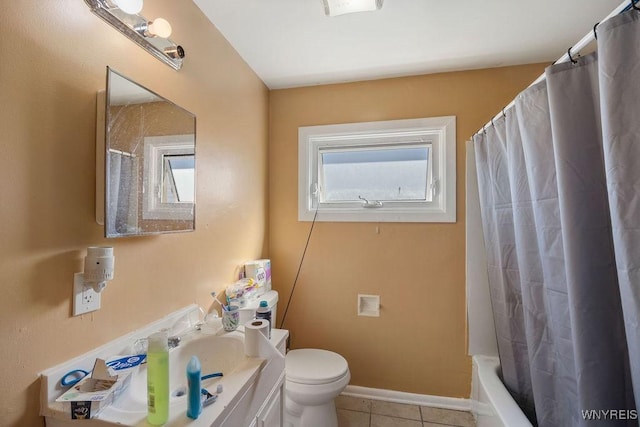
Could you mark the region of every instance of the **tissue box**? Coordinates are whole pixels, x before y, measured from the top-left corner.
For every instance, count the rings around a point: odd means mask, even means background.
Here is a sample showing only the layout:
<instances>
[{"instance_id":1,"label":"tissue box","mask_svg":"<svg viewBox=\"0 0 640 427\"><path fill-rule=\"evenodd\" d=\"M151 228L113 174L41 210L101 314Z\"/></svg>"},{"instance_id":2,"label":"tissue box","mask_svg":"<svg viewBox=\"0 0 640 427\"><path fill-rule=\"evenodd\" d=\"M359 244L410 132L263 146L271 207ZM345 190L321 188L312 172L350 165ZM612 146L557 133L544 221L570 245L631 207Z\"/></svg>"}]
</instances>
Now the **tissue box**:
<instances>
[{"instance_id":1,"label":"tissue box","mask_svg":"<svg viewBox=\"0 0 640 427\"><path fill-rule=\"evenodd\" d=\"M131 380L131 371L119 373L118 375L111 375L105 361L101 359L96 359L91 376L87 376L68 390L55 401L62 402L66 412L70 414L70 419L87 419L96 417L102 410L114 401L129 384Z\"/></svg>"},{"instance_id":2,"label":"tissue box","mask_svg":"<svg viewBox=\"0 0 640 427\"><path fill-rule=\"evenodd\" d=\"M269 259L261 259L248 262L244 264L245 276L246 278L250 278L256 281L259 286L258 296L271 290L271 264Z\"/></svg>"}]
</instances>

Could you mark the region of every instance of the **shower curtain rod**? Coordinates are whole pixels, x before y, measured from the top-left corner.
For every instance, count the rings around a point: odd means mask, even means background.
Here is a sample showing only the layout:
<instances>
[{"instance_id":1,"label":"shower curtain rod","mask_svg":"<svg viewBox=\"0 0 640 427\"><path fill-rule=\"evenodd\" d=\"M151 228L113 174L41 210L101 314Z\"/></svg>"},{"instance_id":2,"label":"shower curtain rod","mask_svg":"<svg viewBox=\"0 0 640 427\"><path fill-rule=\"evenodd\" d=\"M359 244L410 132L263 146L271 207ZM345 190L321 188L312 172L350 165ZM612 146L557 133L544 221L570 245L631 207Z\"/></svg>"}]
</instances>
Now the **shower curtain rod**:
<instances>
[{"instance_id":1,"label":"shower curtain rod","mask_svg":"<svg viewBox=\"0 0 640 427\"><path fill-rule=\"evenodd\" d=\"M130 153L115 149L109 148L108 152L118 154L128 157L134 158L138 157L134 154Z\"/></svg>"},{"instance_id":2,"label":"shower curtain rod","mask_svg":"<svg viewBox=\"0 0 640 427\"><path fill-rule=\"evenodd\" d=\"M595 25L593 29L589 32L573 46L568 49L567 53L554 62L554 64L565 62L571 59L570 53L577 53L594 40L596 35L598 25L603 22L619 14L632 8L632 4L634 4L636 0L625 0L600 22ZM477 131L474 135L484 131L489 126L493 124L493 122L501 117L507 114L504 112L515 105L515 99L514 99L481 128ZM544 80L546 75L543 73L527 87L530 87Z\"/></svg>"}]
</instances>

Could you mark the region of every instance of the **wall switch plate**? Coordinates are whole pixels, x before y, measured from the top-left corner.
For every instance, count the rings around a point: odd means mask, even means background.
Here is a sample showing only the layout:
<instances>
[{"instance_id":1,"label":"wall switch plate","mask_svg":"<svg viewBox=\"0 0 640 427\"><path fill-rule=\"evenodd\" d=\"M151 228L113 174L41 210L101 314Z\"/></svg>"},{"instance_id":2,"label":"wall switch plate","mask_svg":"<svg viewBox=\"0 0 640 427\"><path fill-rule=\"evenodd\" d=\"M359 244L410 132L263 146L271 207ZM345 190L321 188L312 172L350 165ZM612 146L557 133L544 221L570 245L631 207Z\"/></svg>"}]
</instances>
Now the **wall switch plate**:
<instances>
[{"instance_id":1,"label":"wall switch plate","mask_svg":"<svg viewBox=\"0 0 640 427\"><path fill-rule=\"evenodd\" d=\"M380 317L380 295L368 295L358 294L358 316Z\"/></svg>"},{"instance_id":2,"label":"wall switch plate","mask_svg":"<svg viewBox=\"0 0 640 427\"><path fill-rule=\"evenodd\" d=\"M85 285L84 280L84 273L74 273L74 290L73 311L73 315L76 316L95 311L100 309L100 300L101 294L96 292L91 285Z\"/></svg>"}]
</instances>

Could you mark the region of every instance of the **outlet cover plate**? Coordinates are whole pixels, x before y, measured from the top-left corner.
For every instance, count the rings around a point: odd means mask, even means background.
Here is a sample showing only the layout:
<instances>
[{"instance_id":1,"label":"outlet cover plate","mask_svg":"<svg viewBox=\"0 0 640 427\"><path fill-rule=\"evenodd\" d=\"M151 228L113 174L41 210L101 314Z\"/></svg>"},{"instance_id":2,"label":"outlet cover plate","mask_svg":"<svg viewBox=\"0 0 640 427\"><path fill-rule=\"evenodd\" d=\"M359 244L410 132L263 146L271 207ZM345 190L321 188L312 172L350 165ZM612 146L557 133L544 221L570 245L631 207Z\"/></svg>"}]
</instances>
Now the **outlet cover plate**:
<instances>
[{"instance_id":1,"label":"outlet cover plate","mask_svg":"<svg viewBox=\"0 0 640 427\"><path fill-rule=\"evenodd\" d=\"M94 311L99 310L101 303L100 298L101 294L96 292L95 291L92 286L84 284L84 273L74 273L74 290L73 311L73 315L77 316Z\"/></svg>"}]
</instances>

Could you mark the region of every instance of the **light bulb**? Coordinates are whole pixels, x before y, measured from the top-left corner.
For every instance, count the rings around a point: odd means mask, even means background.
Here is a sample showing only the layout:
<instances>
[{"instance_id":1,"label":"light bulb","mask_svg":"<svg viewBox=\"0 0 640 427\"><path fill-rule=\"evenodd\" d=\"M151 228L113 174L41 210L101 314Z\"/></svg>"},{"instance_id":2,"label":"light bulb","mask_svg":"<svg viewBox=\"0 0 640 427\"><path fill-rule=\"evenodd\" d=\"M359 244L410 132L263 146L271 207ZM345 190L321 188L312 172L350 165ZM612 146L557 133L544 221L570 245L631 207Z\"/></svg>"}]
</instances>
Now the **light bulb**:
<instances>
[{"instance_id":1,"label":"light bulb","mask_svg":"<svg viewBox=\"0 0 640 427\"><path fill-rule=\"evenodd\" d=\"M151 36L155 36L164 38L168 38L171 34L172 30L170 23L166 20L162 18L158 18L148 24L147 31Z\"/></svg>"},{"instance_id":2,"label":"light bulb","mask_svg":"<svg viewBox=\"0 0 640 427\"><path fill-rule=\"evenodd\" d=\"M113 3L115 3L119 9L128 14L135 14L139 13L142 9L143 5L143 0L113 0Z\"/></svg>"}]
</instances>

